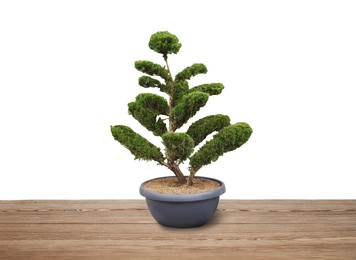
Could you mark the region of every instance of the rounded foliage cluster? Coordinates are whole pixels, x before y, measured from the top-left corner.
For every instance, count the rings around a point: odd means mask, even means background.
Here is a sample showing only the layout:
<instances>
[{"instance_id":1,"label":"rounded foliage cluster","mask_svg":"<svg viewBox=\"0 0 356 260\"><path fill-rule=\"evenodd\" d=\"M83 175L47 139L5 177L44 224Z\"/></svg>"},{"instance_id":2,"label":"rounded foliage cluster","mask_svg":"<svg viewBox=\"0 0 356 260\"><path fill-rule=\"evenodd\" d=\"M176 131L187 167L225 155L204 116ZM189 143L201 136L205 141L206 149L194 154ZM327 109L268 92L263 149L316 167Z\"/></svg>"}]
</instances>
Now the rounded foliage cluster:
<instances>
[{"instance_id":1,"label":"rounded foliage cluster","mask_svg":"<svg viewBox=\"0 0 356 260\"><path fill-rule=\"evenodd\" d=\"M135 159L148 160L146 161L153 160L159 162L164 160L163 154L160 151L160 149L138 134L134 132L131 128L123 125L117 125L115 126L111 126L111 130L113 137L130 151L135 157Z\"/></svg>"},{"instance_id":2,"label":"rounded foliage cluster","mask_svg":"<svg viewBox=\"0 0 356 260\"><path fill-rule=\"evenodd\" d=\"M182 80L188 80L193 76L195 76L199 74L204 74L208 72L207 68L204 64L200 63L196 63L191 66L188 67L183 70L176 75L175 80L179 81Z\"/></svg>"},{"instance_id":3,"label":"rounded foliage cluster","mask_svg":"<svg viewBox=\"0 0 356 260\"><path fill-rule=\"evenodd\" d=\"M169 80L169 76L168 72L165 68L158 64L156 64L150 61L142 60L140 60L135 62L135 68L140 71L149 75L154 76L159 76L165 80Z\"/></svg>"},{"instance_id":4,"label":"rounded foliage cluster","mask_svg":"<svg viewBox=\"0 0 356 260\"><path fill-rule=\"evenodd\" d=\"M194 150L194 141L188 134L184 133L179 133L169 132L171 133L166 133L162 136L163 142L166 148L166 155L169 160L173 162L174 161L178 160L183 161L187 159Z\"/></svg>"},{"instance_id":5,"label":"rounded foliage cluster","mask_svg":"<svg viewBox=\"0 0 356 260\"><path fill-rule=\"evenodd\" d=\"M181 127L184 124L193 116L198 112L200 108L204 106L208 100L209 96L208 94L200 92L193 92L182 97L181 101L174 107L173 112L173 121L176 128L176 129Z\"/></svg>"},{"instance_id":6,"label":"rounded foliage cluster","mask_svg":"<svg viewBox=\"0 0 356 260\"><path fill-rule=\"evenodd\" d=\"M230 119L228 116L219 114L217 115L213 115L202 118L192 124L187 131L187 134L192 137L194 141L196 146L200 143L210 134L216 131L218 131L225 127L230 125Z\"/></svg>"},{"instance_id":7,"label":"rounded foliage cluster","mask_svg":"<svg viewBox=\"0 0 356 260\"><path fill-rule=\"evenodd\" d=\"M195 172L196 171L203 166L215 161L222 155L227 152L232 151L238 148L246 142L247 142L252 133L252 129L247 123L241 122L236 124L225 127L221 130L214 136L212 140L208 141L201 149L190 158L190 165L191 171Z\"/></svg>"},{"instance_id":8,"label":"rounded foliage cluster","mask_svg":"<svg viewBox=\"0 0 356 260\"><path fill-rule=\"evenodd\" d=\"M174 54L178 53L178 52L182 45L183 44L179 43L179 39L175 35L170 33L167 31L161 31L152 35L150 39L149 44L150 49L154 50L155 52L160 53L166 56L168 54L174 53Z\"/></svg>"},{"instance_id":9,"label":"rounded foliage cluster","mask_svg":"<svg viewBox=\"0 0 356 260\"><path fill-rule=\"evenodd\" d=\"M150 131L152 131L155 135L160 136L167 131L166 125L161 118L156 119L158 115L168 115L169 109L166 99L158 95L150 93L142 93L137 96L135 102L129 102L128 107L129 113L145 127Z\"/></svg>"}]
</instances>

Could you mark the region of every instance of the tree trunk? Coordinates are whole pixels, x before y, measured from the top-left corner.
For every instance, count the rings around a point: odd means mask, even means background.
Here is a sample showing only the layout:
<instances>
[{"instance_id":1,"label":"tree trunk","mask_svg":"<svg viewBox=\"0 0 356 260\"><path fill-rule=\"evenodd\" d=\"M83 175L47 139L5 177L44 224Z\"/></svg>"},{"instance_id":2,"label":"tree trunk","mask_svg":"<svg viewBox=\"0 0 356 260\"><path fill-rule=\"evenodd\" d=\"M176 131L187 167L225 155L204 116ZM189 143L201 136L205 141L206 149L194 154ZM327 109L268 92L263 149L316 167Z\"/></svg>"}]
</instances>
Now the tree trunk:
<instances>
[{"instance_id":1,"label":"tree trunk","mask_svg":"<svg viewBox=\"0 0 356 260\"><path fill-rule=\"evenodd\" d=\"M172 170L177 177L180 184L185 184L187 182L185 177L183 173L181 171L178 165L176 164L172 164L170 169Z\"/></svg>"},{"instance_id":2,"label":"tree trunk","mask_svg":"<svg viewBox=\"0 0 356 260\"><path fill-rule=\"evenodd\" d=\"M169 132L175 132L176 128L173 118L174 97L174 80L171 73L168 62L168 58L166 54L164 54L163 57L166 63L167 70L169 75L169 80L166 80L166 85L169 86ZM174 163L173 159L171 162L168 158L168 163L160 162L174 172L180 184L184 184L187 182L185 177L183 173L181 171L178 164Z\"/></svg>"},{"instance_id":3,"label":"tree trunk","mask_svg":"<svg viewBox=\"0 0 356 260\"><path fill-rule=\"evenodd\" d=\"M189 186L193 186L193 177L191 176L188 177L187 185Z\"/></svg>"},{"instance_id":4,"label":"tree trunk","mask_svg":"<svg viewBox=\"0 0 356 260\"><path fill-rule=\"evenodd\" d=\"M196 173L201 167L201 166L195 169L196 170L192 170L191 169L190 174L188 178L188 182L187 185L190 186L194 185L193 184L193 179Z\"/></svg>"}]
</instances>

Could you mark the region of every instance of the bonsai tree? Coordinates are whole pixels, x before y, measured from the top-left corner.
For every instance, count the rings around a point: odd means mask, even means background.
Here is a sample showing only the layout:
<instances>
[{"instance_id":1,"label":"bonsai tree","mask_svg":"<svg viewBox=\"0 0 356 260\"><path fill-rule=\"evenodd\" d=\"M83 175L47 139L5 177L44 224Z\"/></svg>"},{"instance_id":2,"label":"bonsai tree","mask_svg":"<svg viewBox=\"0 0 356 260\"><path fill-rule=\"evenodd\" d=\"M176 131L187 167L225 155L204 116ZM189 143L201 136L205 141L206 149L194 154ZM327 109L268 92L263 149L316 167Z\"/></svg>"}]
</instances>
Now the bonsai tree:
<instances>
[{"instance_id":1,"label":"bonsai tree","mask_svg":"<svg viewBox=\"0 0 356 260\"><path fill-rule=\"evenodd\" d=\"M123 125L110 126L113 137L130 151L137 159L156 162L160 165L165 166L173 172L181 184L193 185L193 179L196 173L204 166L216 161L220 156L241 146L247 141L252 133L252 128L245 122L230 124L230 119L227 115L218 114L204 117L191 124L185 133L178 130L203 107L211 96L220 94L224 88L223 84L219 83L204 84L192 87L187 83L189 79L199 74L207 74L207 68L204 64L196 63L190 66L173 76L169 68L168 59L168 54L177 54L182 45L176 36L166 31L161 31L152 35L149 41L149 48L162 55L165 63L163 66L146 60L135 61L135 69L147 75L139 76L138 83L143 88L158 88L167 98L151 93L142 93L137 96L134 102L128 103L128 111L139 123L156 136L161 137L164 147L164 153L156 146L127 126ZM189 160L189 176L187 180L179 167L185 160ZM212 132L217 132L212 139L206 142L199 150L194 153L195 147L201 143Z\"/></svg>"}]
</instances>

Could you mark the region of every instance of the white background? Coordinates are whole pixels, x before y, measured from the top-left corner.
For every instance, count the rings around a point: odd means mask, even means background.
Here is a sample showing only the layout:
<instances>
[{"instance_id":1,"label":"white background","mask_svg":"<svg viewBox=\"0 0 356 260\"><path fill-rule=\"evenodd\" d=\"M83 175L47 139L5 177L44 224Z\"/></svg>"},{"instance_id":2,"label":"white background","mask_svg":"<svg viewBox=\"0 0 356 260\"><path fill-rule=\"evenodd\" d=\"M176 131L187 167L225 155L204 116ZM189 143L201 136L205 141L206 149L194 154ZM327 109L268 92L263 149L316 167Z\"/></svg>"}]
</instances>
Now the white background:
<instances>
[{"instance_id":1,"label":"white background","mask_svg":"<svg viewBox=\"0 0 356 260\"><path fill-rule=\"evenodd\" d=\"M135 60L146 59L162 64L162 57L148 48L149 36L157 31L167 30L177 35L183 45L179 54L171 56L169 61L174 74L194 63L205 63L209 74L196 76L191 82L191 86L204 83L221 82L226 86L221 96L212 96L206 106L188 124L206 115L220 113L229 115L232 122L247 121L254 130L249 142L236 151L226 154L216 162L201 169L198 174L223 180L228 188L223 199L294 199L356 198L355 178L356 170L356 101L356 5L354 1L136 1L62 1L0 1L0 199L132 199L141 198L137 191L140 183L148 179L172 174L152 162L134 161L132 155L111 137L110 125L125 124L136 130L152 142L161 146L160 140L137 123L127 112L127 103L133 101L137 93L151 91L138 86L137 79L141 74L133 66Z\"/></svg>"}]
</instances>

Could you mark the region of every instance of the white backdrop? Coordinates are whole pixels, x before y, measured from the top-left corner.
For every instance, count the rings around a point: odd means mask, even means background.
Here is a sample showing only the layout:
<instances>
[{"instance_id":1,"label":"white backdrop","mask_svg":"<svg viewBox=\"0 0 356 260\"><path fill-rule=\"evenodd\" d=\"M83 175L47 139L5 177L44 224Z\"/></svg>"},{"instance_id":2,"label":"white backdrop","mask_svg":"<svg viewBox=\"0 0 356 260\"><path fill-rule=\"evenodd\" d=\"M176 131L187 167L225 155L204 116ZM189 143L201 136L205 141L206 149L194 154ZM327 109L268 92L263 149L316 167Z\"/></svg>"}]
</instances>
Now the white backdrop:
<instances>
[{"instance_id":1,"label":"white backdrop","mask_svg":"<svg viewBox=\"0 0 356 260\"><path fill-rule=\"evenodd\" d=\"M152 142L161 146L160 140L142 127L127 112L127 103L133 101L136 95L147 90L138 86L137 79L141 74L133 66L135 60L144 59L162 63L161 56L148 48L149 36L157 31L167 30L177 35L183 45L179 54L170 57L171 70L175 73L194 63L205 63L209 74L196 76L190 85L221 81L226 86L221 96L213 96L191 122L206 115L220 113L229 115L233 122L247 121L254 130L249 142L239 149L223 156L216 162L201 169L197 174L220 179L226 183L227 191L223 199L299 199L356 198L355 178L356 116L355 88L356 84L356 5L354 1L145 1L63 1L0 1L0 199L137 199L139 183L151 178L172 174L152 162L134 161L132 155L111 137L110 125L125 124L139 132Z\"/></svg>"}]
</instances>

